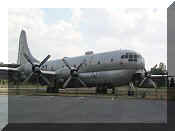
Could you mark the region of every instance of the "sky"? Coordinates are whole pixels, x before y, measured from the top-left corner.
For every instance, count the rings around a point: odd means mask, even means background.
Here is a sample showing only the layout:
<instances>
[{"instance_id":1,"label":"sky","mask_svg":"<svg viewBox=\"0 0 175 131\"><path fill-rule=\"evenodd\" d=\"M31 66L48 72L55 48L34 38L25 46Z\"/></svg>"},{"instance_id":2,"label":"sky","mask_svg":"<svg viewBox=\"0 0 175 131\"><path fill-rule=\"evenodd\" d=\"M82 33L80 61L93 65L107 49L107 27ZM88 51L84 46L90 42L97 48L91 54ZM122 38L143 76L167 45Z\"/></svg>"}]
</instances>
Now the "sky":
<instances>
[{"instance_id":1,"label":"sky","mask_svg":"<svg viewBox=\"0 0 175 131\"><path fill-rule=\"evenodd\" d=\"M167 12L166 8L145 8L147 9L139 8L71 8L31 8L33 9L25 8L8 8L8 59L9 63L16 63L17 60L19 36L22 29L26 31L27 35L28 45L32 53L37 59L41 60L49 54L51 55L51 59L59 59L65 57L70 57L83 55L87 51L92 51L95 53L105 52L110 51L124 49L129 49L134 50L142 54L145 59L146 63L146 68L149 69L155 65L161 62L167 63Z\"/></svg>"}]
</instances>

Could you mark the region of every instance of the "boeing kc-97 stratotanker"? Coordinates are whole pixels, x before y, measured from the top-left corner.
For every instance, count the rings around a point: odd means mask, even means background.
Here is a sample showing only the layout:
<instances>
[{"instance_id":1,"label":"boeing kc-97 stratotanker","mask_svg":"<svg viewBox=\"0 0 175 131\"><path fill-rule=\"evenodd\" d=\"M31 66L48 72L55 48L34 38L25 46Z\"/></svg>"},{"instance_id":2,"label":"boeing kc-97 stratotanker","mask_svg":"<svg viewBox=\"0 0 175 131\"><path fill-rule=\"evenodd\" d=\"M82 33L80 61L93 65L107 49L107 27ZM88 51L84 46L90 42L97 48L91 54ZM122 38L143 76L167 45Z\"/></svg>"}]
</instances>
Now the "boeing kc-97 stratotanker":
<instances>
[{"instance_id":1,"label":"boeing kc-97 stratotanker","mask_svg":"<svg viewBox=\"0 0 175 131\"><path fill-rule=\"evenodd\" d=\"M91 51L85 53L85 55L70 58L66 57L62 59L52 60L48 61L50 54L41 62L32 56L27 43L26 33L23 29L20 35L18 57L17 64L8 65L8 70L0 69L0 79L10 79L19 81L24 82L28 82L36 80L42 85L48 85L47 92L57 92L58 86L62 88L77 87L96 87L96 92L105 91L109 88L115 89L113 87L123 85L129 84L131 86L136 83L141 87L145 81L149 79L154 87L157 85L152 81L150 76L147 72L145 68L145 63L144 59L141 54L137 53L136 51L130 50L119 50L108 52L95 54Z\"/></svg>"}]
</instances>

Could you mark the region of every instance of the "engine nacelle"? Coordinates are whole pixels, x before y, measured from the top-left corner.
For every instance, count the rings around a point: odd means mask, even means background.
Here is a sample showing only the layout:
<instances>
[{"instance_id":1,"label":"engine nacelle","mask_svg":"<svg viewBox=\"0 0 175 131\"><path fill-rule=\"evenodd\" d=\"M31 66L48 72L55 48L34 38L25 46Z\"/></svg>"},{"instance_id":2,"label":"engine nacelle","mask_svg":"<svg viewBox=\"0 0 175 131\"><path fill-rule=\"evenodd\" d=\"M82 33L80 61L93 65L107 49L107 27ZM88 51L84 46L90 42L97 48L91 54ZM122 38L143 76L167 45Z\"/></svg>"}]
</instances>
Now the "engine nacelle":
<instances>
[{"instance_id":1,"label":"engine nacelle","mask_svg":"<svg viewBox=\"0 0 175 131\"><path fill-rule=\"evenodd\" d=\"M30 63L26 63L26 64L20 66L19 69L21 72L25 72L27 75L27 73L31 73L32 71L32 65Z\"/></svg>"},{"instance_id":2,"label":"engine nacelle","mask_svg":"<svg viewBox=\"0 0 175 131\"><path fill-rule=\"evenodd\" d=\"M62 68L57 70L56 71L56 76L59 78L67 78L69 76L69 72L71 72L66 68Z\"/></svg>"}]
</instances>

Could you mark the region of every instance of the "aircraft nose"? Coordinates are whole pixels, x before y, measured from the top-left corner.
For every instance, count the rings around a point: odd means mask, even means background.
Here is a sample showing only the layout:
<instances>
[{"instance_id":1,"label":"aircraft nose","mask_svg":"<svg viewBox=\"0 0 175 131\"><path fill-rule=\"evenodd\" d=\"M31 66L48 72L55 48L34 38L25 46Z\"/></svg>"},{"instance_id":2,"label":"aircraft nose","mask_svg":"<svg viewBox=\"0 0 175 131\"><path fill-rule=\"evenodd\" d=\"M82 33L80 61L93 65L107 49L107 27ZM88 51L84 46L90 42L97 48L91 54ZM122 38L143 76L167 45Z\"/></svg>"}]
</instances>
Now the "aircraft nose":
<instances>
[{"instance_id":1,"label":"aircraft nose","mask_svg":"<svg viewBox=\"0 0 175 131\"><path fill-rule=\"evenodd\" d=\"M141 56L141 64L142 68L145 68L145 61L144 57Z\"/></svg>"}]
</instances>

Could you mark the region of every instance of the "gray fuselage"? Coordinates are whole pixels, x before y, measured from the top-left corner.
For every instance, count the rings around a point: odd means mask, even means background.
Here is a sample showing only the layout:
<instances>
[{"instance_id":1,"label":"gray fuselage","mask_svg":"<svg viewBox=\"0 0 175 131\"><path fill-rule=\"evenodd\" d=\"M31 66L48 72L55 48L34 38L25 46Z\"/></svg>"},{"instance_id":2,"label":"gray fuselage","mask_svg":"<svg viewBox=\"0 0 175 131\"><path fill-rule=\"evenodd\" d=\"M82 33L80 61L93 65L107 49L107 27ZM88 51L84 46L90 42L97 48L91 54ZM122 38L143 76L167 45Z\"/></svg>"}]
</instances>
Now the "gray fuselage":
<instances>
[{"instance_id":1,"label":"gray fuselage","mask_svg":"<svg viewBox=\"0 0 175 131\"><path fill-rule=\"evenodd\" d=\"M145 67L145 62L143 57L138 53L134 51L130 50L116 50L118 51L104 52L106 53L91 54L80 56L69 58L65 58L68 63L73 67L77 67L83 61L85 61L85 63L80 69L79 76L88 86L92 86L108 84L115 86L126 84L132 79L133 75L140 71L142 71ZM56 73L58 81L62 79L62 80L66 80L69 74L69 70L61 59L56 59L58 60L53 60L49 61L42 66L42 70L51 71L56 71Z\"/></svg>"}]
</instances>

